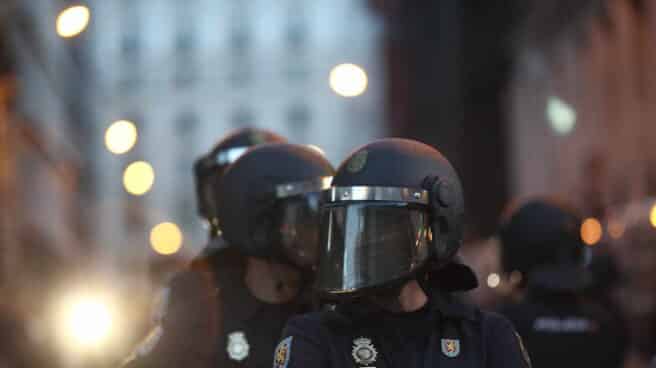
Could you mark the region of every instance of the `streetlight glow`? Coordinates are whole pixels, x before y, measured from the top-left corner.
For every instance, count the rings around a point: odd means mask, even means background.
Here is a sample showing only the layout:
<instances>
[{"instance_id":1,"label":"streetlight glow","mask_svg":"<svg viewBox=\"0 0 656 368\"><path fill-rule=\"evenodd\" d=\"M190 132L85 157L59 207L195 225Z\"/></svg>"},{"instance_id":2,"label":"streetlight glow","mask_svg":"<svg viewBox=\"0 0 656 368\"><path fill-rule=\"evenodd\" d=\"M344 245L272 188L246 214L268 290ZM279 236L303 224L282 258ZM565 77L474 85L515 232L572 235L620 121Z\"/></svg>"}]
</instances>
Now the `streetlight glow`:
<instances>
[{"instance_id":1,"label":"streetlight glow","mask_svg":"<svg viewBox=\"0 0 656 368\"><path fill-rule=\"evenodd\" d=\"M498 273L492 273L488 275L487 279L487 283L488 287L492 288L496 288L500 285L501 279Z\"/></svg>"},{"instance_id":2,"label":"streetlight glow","mask_svg":"<svg viewBox=\"0 0 656 368\"><path fill-rule=\"evenodd\" d=\"M344 97L353 97L358 96L365 92L368 84L368 80L367 75L363 68L354 64L346 63L335 66L330 72L329 79L329 83L334 92Z\"/></svg>"},{"instance_id":3,"label":"streetlight glow","mask_svg":"<svg viewBox=\"0 0 656 368\"><path fill-rule=\"evenodd\" d=\"M83 5L75 5L67 8L60 12L56 20L56 29L57 33L60 37L67 38L75 37L84 31L87 27L89 23L91 14L89 8Z\"/></svg>"},{"instance_id":4,"label":"streetlight glow","mask_svg":"<svg viewBox=\"0 0 656 368\"><path fill-rule=\"evenodd\" d=\"M131 194L139 196L148 192L154 184L155 176L154 170L150 164L144 161L137 161L132 163L125 169L123 177L123 183L126 191Z\"/></svg>"},{"instance_id":5,"label":"streetlight glow","mask_svg":"<svg viewBox=\"0 0 656 368\"><path fill-rule=\"evenodd\" d=\"M107 129L105 133L105 144L108 150L113 153L118 155L126 153L132 149L136 143L138 138L138 133L135 124L126 120L118 120L111 124Z\"/></svg>"},{"instance_id":6,"label":"streetlight glow","mask_svg":"<svg viewBox=\"0 0 656 368\"><path fill-rule=\"evenodd\" d=\"M164 255L170 255L178 252L182 245L183 238L181 230L175 223L169 222L163 222L152 228L150 235L150 241L152 249L159 254Z\"/></svg>"}]
</instances>

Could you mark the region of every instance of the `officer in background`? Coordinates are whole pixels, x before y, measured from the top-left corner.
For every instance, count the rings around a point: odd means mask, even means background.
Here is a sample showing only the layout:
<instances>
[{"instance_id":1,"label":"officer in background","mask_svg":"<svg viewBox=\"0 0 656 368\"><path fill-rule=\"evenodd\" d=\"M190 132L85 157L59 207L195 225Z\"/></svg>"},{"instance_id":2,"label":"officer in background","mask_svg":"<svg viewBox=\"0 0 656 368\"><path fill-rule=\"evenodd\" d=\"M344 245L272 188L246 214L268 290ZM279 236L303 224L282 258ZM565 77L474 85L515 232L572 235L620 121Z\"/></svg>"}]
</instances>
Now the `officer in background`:
<instances>
[{"instance_id":1,"label":"officer in background","mask_svg":"<svg viewBox=\"0 0 656 368\"><path fill-rule=\"evenodd\" d=\"M212 248L171 281L167 306L159 324L125 363L125 367L256 367L267 366L284 323L291 314L305 311L307 303L302 297L304 286L310 280L312 257L316 252L318 229L318 192L326 186L326 179L334 172L325 159L312 149L281 143L263 145L250 149L214 182L213 189L204 192L212 203L210 214L220 221L226 243ZM220 233L217 226L211 233L211 241L219 243L216 239Z\"/></svg>"},{"instance_id":2,"label":"officer in background","mask_svg":"<svg viewBox=\"0 0 656 368\"><path fill-rule=\"evenodd\" d=\"M198 213L205 222L209 232L209 238L208 243L203 254L208 255L225 246L221 233L216 205L215 194L221 178L228 166L234 162L251 147L267 143L285 143L286 139L270 131L252 128L243 128L234 131L223 138L206 154L197 159L193 168L195 182Z\"/></svg>"},{"instance_id":3,"label":"officer in background","mask_svg":"<svg viewBox=\"0 0 656 368\"><path fill-rule=\"evenodd\" d=\"M500 312L510 319L523 337L535 367L621 367L624 359L626 343L622 328L616 324L616 319L600 306L584 300L583 292L591 283L590 274L583 268L585 246L580 237L581 220L569 207L554 200L536 199L529 201L510 211L508 218L503 222L499 231L502 267L515 287L515 300L502 307Z\"/></svg>"},{"instance_id":4,"label":"officer in background","mask_svg":"<svg viewBox=\"0 0 656 368\"><path fill-rule=\"evenodd\" d=\"M273 368L377 367L382 368L405 367L530 367L528 357L522 349L521 341L509 321L497 315L484 312L454 300L450 292L476 288L476 278L471 269L453 260L461 244L464 208L462 191L458 176L447 160L435 149L419 142L402 139L384 139L364 146L353 153L338 169L322 209L321 226L321 253L317 287L325 300L334 300L336 304L329 310L294 317L287 325L274 356Z\"/></svg>"}]
</instances>

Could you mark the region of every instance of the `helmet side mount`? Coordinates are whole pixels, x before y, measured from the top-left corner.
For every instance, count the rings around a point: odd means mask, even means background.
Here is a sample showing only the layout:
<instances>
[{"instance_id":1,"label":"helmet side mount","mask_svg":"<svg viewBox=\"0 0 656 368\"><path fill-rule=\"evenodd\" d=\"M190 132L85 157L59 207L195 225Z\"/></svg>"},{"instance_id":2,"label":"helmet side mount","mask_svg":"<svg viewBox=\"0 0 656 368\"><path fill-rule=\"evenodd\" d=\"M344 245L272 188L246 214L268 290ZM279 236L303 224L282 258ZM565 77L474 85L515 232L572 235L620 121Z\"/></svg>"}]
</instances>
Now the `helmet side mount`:
<instances>
[{"instance_id":1,"label":"helmet side mount","mask_svg":"<svg viewBox=\"0 0 656 368\"><path fill-rule=\"evenodd\" d=\"M437 176L429 176L424 179L423 186L429 193L430 224L432 235L434 257L440 266L450 261L455 255L461 246L462 240L462 221L464 205L462 198L461 190L458 184L451 183L448 179L444 179Z\"/></svg>"}]
</instances>

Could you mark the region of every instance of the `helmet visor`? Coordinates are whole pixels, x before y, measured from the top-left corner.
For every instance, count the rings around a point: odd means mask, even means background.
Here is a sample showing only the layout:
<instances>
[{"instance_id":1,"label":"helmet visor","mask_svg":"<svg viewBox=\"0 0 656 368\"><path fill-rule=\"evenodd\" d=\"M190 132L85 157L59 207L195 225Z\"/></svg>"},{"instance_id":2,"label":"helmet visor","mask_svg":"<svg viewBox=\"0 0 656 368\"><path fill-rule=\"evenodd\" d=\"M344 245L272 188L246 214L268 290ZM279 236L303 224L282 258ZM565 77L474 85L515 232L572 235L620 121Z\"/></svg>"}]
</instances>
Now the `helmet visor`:
<instances>
[{"instance_id":1,"label":"helmet visor","mask_svg":"<svg viewBox=\"0 0 656 368\"><path fill-rule=\"evenodd\" d=\"M364 288L380 286L407 276L424 264L429 257L430 229L427 212L421 206L403 203L385 202L378 203L368 202L351 202L324 206L321 221L321 253L317 288L324 294L343 294L356 292Z\"/></svg>"},{"instance_id":2,"label":"helmet visor","mask_svg":"<svg viewBox=\"0 0 656 368\"><path fill-rule=\"evenodd\" d=\"M279 236L279 242L283 253L283 257L297 266L307 269L313 268L317 265L319 255L318 251L319 243L319 208L321 196L319 192L311 192L302 195L298 195L280 200L274 211L274 218L277 225L277 229Z\"/></svg>"},{"instance_id":3,"label":"helmet visor","mask_svg":"<svg viewBox=\"0 0 656 368\"><path fill-rule=\"evenodd\" d=\"M206 219L211 220L217 216L215 194L216 188L221 177L227 166L215 165L207 158L204 158L197 161L194 167L198 211L200 215Z\"/></svg>"}]
</instances>

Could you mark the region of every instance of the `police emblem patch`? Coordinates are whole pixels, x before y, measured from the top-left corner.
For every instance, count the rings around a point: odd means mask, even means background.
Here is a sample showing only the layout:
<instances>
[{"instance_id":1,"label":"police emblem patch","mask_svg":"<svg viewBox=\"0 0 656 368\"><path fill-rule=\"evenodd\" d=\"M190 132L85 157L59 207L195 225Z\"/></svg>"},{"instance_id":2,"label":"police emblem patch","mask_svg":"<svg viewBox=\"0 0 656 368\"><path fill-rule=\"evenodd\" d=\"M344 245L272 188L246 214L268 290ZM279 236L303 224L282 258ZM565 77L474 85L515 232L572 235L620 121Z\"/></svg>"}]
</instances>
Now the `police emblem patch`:
<instances>
[{"instance_id":1,"label":"police emblem patch","mask_svg":"<svg viewBox=\"0 0 656 368\"><path fill-rule=\"evenodd\" d=\"M230 359L237 361L241 361L248 357L249 353L250 347L245 335L243 331L237 331L229 334L228 335L227 352Z\"/></svg>"},{"instance_id":2,"label":"police emblem patch","mask_svg":"<svg viewBox=\"0 0 656 368\"><path fill-rule=\"evenodd\" d=\"M289 362L292 340L293 336L289 336L281 341L278 345L275 351L274 356L274 361L273 368L286 368Z\"/></svg>"},{"instance_id":3,"label":"police emblem patch","mask_svg":"<svg viewBox=\"0 0 656 368\"><path fill-rule=\"evenodd\" d=\"M444 355L450 358L454 358L458 356L460 353L460 341L457 339L441 339L441 348Z\"/></svg>"},{"instance_id":4,"label":"police emblem patch","mask_svg":"<svg viewBox=\"0 0 656 368\"><path fill-rule=\"evenodd\" d=\"M346 167L349 172L354 173L361 171L365 166L367 161L368 151L366 150L362 150L354 155L348 162Z\"/></svg>"},{"instance_id":5,"label":"police emblem patch","mask_svg":"<svg viewBox=\"0 0 656 368\"><path fill-rule=\"evenodd\" d=\"M253 145L257 145L262 144L266 142L266 138L263 133L262 133L258 131L254 131L256 132L252 132L250 136L250 139Z\"/></svg>"},{"instance_id":6,"label":"police emblem patch","mask_svg":"<svg viewBox=\"0 0 656 368\"><path fill-rule=\"evenodd\" d=\"M353 342L352 356L357 364L366 366L371 364L375 362L377 358L378 353L373 344L371 339L360 337L361 338L354 339Z\"/></svg>"}]
</instances>

